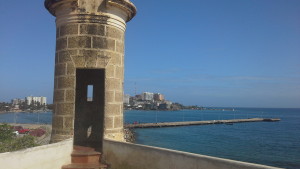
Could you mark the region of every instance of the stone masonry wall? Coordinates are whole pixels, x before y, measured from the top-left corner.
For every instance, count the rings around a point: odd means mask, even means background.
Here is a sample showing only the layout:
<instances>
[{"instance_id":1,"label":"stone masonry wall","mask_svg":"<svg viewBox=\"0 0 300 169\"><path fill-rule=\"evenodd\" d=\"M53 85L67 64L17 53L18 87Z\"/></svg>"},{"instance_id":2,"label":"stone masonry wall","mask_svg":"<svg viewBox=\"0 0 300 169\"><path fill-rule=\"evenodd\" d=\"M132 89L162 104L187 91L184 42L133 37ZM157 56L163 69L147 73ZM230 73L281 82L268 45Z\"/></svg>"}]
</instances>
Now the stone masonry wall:
<instances>
[{"instance_id":1,"label":"stone masonry wall","mask_svg":"<svg viewBox=\"0 0 300 169\"><path fill-rule=\"evenodd\" d=\"M93 69L105 69L105 102L104 137L107 138L119 140L123 140L123 92L124 70L124 31L116 27L107 24L91 23L67 23L57 27L56 36L55 74L54 87L54 107L53 126L51 142L56 142L73 137L74 124L76 77L76 69L80 68Z\"/></svg>"}]
</instances>

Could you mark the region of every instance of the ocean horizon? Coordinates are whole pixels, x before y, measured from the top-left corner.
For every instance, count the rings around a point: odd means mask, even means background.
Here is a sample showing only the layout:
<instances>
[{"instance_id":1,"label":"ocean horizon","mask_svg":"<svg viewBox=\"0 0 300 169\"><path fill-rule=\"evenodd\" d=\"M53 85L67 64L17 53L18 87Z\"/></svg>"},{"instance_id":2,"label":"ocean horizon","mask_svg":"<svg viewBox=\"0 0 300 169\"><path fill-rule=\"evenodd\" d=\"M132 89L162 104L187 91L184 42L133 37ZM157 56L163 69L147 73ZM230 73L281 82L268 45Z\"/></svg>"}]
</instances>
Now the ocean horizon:
<instances>
[{"instance_id":1,"label":"ocean horizon","mask_svg":"<svg viewBox=\"0 0 300 169\"><path fill-rule=\"evenodd\" d=\"M230 111L223 107L217 107L221 110L191 110L169 111L150 111L128 110L124 111L124 123L132 123L136 122L143 123L169 122L184 121L219 120L255 118L281 118L280 122L261 122L237 123L232 125L218 124L212 125L190 126L156 128L134 129L136 136L136 143L141 144L172 149L177 150L235 160L260 164L291 169L300 168L300 108L234 108L234 111ZM42 113L6 113L0 114L0 123L32 123L51 124L52 116L52 112L44 112Z\"/></svg>"}]
</instances>

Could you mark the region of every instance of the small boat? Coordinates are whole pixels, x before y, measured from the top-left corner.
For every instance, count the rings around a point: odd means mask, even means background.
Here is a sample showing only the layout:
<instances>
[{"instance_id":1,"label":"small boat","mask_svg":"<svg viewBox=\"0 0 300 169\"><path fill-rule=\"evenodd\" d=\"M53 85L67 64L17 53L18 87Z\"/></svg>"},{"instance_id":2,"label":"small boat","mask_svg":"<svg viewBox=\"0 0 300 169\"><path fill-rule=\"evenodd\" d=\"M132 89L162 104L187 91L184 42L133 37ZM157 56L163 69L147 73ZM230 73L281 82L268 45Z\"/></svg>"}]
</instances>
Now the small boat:
<instances>
[{"instance_id":1,"label":"small boat","mask_svg":"<svg viewBox=\"0 0 300 169\"><path fill-rule=\"evenodd\" d=\"M227 125L233 125L233 123L224 123Z\"/></svg>"}]
</instances>

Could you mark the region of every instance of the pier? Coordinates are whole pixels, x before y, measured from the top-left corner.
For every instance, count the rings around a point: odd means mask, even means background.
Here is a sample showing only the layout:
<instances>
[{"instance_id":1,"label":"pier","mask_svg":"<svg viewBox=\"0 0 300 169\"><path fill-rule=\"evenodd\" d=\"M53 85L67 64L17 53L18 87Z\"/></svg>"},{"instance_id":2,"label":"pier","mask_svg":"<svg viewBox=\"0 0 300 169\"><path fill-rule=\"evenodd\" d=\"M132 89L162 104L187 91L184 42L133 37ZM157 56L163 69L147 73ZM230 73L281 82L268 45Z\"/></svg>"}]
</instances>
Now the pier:
<instances>
[{"instance_id":1,"label":"pier","mask_svg":"<svg viewBox=\"0 0 300 169\"><path fill-rule=\"evenodd\" d=\"M230 125L236 123L255 122L276 122L281 120L278 118L250 118L248 119L240 119L222 120L218 120L200 121L190 121L174 122L170 122L152 123L147 123L129 124L125 124L124 128L152 128L169 127L185 126L196 125L202 125L221 124L228 124Z\"/></svg>"}]
</instances>

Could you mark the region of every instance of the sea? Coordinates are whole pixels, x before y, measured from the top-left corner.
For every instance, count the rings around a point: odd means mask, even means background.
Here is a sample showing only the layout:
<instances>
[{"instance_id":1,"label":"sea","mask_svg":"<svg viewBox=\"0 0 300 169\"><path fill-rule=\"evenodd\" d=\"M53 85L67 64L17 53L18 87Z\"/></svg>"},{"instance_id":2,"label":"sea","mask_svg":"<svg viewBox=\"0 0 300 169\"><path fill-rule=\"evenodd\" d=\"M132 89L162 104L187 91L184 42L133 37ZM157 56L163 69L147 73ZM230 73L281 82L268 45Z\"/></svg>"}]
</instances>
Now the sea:
<instances>
[{"instance_id":1,"label":"sea","mask_svg":"<svg viewBox=\"0 0 300 169\"><path fill-rule=\"evenodd\" d=\"M161 147L199 154L247 162L255 163L291 169L300 169L300 109L274 108L217 108L213 110L191 110L169 111L146 111L132 110L124 111L124 119L125 123L147 123L166 122L189 121L214 120L257 118L280 118L280 122L262 122L234 123L233 125L219 124L209 125L156 128L135 129L136 143L146 145ZM34 113L8 113L0 114L0 123L22 123L51 124L52 116L52 112Z\"/></svg>"}]
</instances>

